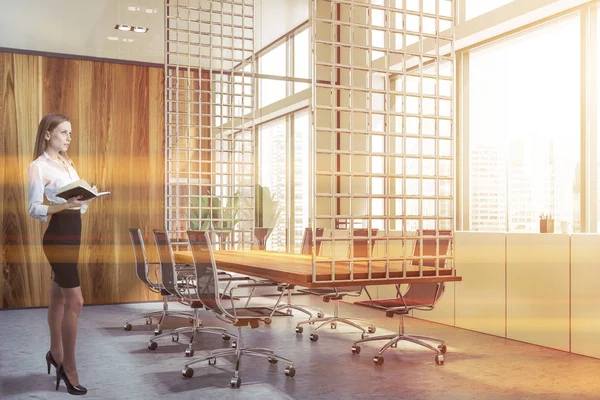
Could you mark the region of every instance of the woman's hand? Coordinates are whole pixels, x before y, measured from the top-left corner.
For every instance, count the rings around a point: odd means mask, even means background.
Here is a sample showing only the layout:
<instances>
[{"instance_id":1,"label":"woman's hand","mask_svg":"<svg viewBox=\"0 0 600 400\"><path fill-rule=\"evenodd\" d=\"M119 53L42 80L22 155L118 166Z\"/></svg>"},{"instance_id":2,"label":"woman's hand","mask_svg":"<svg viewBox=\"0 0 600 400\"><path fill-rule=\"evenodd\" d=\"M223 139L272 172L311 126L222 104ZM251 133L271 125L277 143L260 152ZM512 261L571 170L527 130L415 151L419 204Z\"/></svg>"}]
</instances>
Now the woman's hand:
<instances>
[{"instance_id":1,"label":"woman's hand","mask_svg":"<svg viewBox=\"0 0 600 400\"><path fill-rule=\"evenodd\" d=\"M88 200L80 200L82 196L74 196L76 197L72 197L67 200L68 207L66 208L73 208L80 207L88 203L90 201Z\"/></svg>"}]
</instances>

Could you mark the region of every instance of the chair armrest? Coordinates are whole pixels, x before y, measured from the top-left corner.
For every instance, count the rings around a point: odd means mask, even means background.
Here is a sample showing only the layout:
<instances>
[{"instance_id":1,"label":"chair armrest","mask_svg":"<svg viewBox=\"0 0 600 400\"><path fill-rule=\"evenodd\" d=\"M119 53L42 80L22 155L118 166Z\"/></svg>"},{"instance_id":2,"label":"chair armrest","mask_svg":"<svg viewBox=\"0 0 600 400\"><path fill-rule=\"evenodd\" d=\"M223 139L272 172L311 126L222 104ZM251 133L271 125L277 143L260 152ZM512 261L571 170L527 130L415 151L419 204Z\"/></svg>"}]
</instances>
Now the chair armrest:
<instances>
[{"instance_id":1,"label":"chair armrest","mask_svg":"<svg viewBox=\"0 0 600 400\"><path fill-rule=\"evenodd\" d=\"M243 281L256 281L252 278L248 277L230 277L226 278L220 278L220 281L226 282Z\"/></svg>"},{"instance_id":2,"label":"chair armrest","mask_svg":"<svg viewBox=\"0 0 600 400\"><path fill-rule=\"evenodd\" d=\"M233 290L237 288L254 287L275 287L279 285L275 282L266 282L262 281L264 282L258 282L246 284L239 284L235 286L235 287L231 289Z\"/></svg>"}]
</instances>

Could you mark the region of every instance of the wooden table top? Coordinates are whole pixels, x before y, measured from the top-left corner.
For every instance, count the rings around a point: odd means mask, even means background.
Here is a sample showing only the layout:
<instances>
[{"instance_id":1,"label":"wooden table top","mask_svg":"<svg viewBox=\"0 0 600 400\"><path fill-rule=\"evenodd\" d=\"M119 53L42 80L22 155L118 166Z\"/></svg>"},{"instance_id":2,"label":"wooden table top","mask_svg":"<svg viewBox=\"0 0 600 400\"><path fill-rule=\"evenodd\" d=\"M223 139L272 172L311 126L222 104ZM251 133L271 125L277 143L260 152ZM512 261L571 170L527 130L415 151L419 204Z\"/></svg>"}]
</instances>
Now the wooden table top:
<instances>
[{"instance_id":1,"label":"wooden table top","mask_svg":"<svg viewBox=\"0 0 600 400\"><path fill-rule=\"evenodd\" d=\"M452 269L439 268L439 275L435 277L435 268L423 266L423 277L419 276L419 266L406 266L406 274L404 278L401 262L390 265L389 279L385 279L385 261L372 261L371 272L371 279L368 278L368 267L366 262L354 261L354 279L351 283L347 282L331 282L331 259L324 257L317 257L316 273L316 282L312 281L312 256L259 250L249 250L245 251L214 251L217 268L222 270L244 274L259 278L313 288L318 287L346 286L351 285L363 286L425 282L438 282L461 281L462 277L454 276ZM335 280L346 280L350 279L349 262L339 262L335 262ZM191 251L174 251L175 261L179 263L193 263Z\"/></svg>"}]
</instances>

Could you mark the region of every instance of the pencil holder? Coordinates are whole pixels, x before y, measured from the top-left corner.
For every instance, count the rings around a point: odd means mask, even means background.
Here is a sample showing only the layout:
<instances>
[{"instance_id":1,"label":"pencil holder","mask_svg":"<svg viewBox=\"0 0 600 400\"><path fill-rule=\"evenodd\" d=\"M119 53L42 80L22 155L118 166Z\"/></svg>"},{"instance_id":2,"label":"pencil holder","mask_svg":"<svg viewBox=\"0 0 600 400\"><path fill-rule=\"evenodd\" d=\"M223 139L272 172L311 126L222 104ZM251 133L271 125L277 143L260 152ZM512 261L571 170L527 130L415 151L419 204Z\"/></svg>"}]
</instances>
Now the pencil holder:
<instances>
[{"instance_id":1,"label":"pencil holder","mask_svg":"<svg viewBox=\"0 0 600 400\"><path fill-rule=\"evenodd\" d=\"M540 222L540 233L554 233L554 220L552 219L541 219Z\"/></svg>"}]
</instances>

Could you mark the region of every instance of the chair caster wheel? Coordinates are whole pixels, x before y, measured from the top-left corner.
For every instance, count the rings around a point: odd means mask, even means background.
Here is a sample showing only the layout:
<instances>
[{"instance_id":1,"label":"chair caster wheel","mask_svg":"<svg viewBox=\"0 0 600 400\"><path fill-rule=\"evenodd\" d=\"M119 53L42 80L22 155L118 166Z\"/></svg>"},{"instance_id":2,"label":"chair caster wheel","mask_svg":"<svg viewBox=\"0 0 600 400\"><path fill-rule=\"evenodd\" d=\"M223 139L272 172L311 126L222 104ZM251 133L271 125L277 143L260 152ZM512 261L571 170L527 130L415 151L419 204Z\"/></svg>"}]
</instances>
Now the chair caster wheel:
<instances>
[{"instance_id":1,"label":"chair caster wheel","mask_svg":"<svg viewBox=\"0 0 600 400\"><path fill-rule=\"evenodd\" d=\"M292 310L290 309L289 308L286 312L287 315L292 316L293 316Z\"/></svg>"},{"instance_id":2,"label":"chair caster wheel","mask_svg":"<svg viewBox=\"0 0 600 400\"><path fill-rule=\"evenodd\" d=\"M154 331L155 336L156 335L158 335L162 334L162 329L158 328L157 327Z\"/></svg>"},{"instance_id":3,"label":"chair caster wheel","mask_svg":"<svg viewBox=\"0 0 600 400\"><path fill-rule=\"evenodd\" d=\"M287 366L285 370L285 375L289 377L294 377L296 372L295 368L292 366Z\"/></svg>"},{"instance_id":4,"label":"chair caster wheel","mask_svg":"<svg viewBox=\"0 0 600 400\"><path fill-rule=\"evenodd\" d=\"M152 323L152 318L146 318L146 322L145 320L146 325L151 325Z\"/></svg>"},{"instance_id":5,"label":"chair caster wheel","mask_svg":"<svg viewBox=\"0 0 600 400\"><path fill-rule=\"evenodd\" d=\"M216 358L210 358L212 359L208 359L208 365L214 366L215 364L216 366Z\"/></svg>"},{"instance_id":6,"label":"chair caster wheel","mask_svg":"<svg viewBox=\"0 0 600 400\"><path fill-rule=\"evenodd\" d=\"M175 334L171 336L171 340L174 342L178 342L179 340L179 334Z\"/></svg>"},{"instance_id":7,"label":"chair caster wheel","mask_svg":"<svg viewBox=\"0 0 600 400\"><path fill-rule=\"evenodd\" d=\"M375 333L376 331L376 327L374 326L369 326L367 330L368 333L371 334Z\"/></svg>"},{"instance_id":8,"label":"chair caster wheel","mask_svg":"<svg viewBox=\"0 0 600 400\"><path fill-rule=\"evenodd\" d=\"M361 347L358 345L353 345L351 351L352 349L352 354L360 354L361 351Z\"/></svg>"},{"instance_id":9,"label":"chair caster wheel","mask_svg":"<svg viewBox=\"0 0 600 400\"><path fill-rule=\"evenodd\" d=\"M363 332L361 335L361 339L364 339L369 337L369 335Z\"/></svg>"},{"instance_id":10,"label":"chair caster wheel","mask_svg":"<svg viewBox=\"0 0 600 400\"><path fill-rule=\"evenodd\" d=\"M324 313L320 312L317 313L317 318L322 318L324 317Z\"/></svg>"},{"instance_id":11,"label":"chair caster wheel","mask_svg":"<svg viewBox=\"0 0 600 400\"><path fill-rule=\"evenodd\" d=\"M186 357L193 357L194 353L194 349L186 349L185 354Z\"/></svg>"},{"instance_id":12,"label":"chair caster wheel","mask_svg":"<svg viewBox=\"0 0 600 400\"><path fill-rule=\"evenodd\" d=\"M332 322L330 325L331 329L337 329L337 324L336 322Z\"/></svg>"},{"instance_id":13,"label":"chair caster wheel","mask_svg":"<svg viewBox=\"0 0 600 400\"><path fill-rule=\"evenodd\" d=\"M222 334L222 339L225 341L229 341L231 338L231 336L227 334Z\"/></svg>"},{"instance_id":14,"label":"chair caster wheel","mask_svg":"<svg viewBox=\"0 0 600 400\"><path fill-rule=\"evenodd\" d=\"M445 344L443 345L439 345L438 348L441 352L443 354L445 354L447 350L447 348Z\"/></svg>"},{"instance_id":15,"label":"chair caster wheel","mask_svg":"<svg viewBox=\"0 0 600 400\"><path fill-rule=\"evenodd\" d=\"M303 327L299 326L298 325L295 329L295 331L298 335L299 334L303 333Z\"/></svg>"},{"instance_id":16,"label":"chair caster wheel","mask_svg":"<svg viewBox=\"0 0 600 400\"><path fill-rule=\"evenodd\" d=\"M384 361L384 358L381 356L375 356L373 359L373 360L375 364L380 366L383 365Z\"/></svg>"},{"instance_id":17,"label":"chair caster wheel","mask_svg":"<svg viewBox=\"0 0 600 400\"><path fill-rule=\"evenodd\" d=\"M435 361L436 365L443 365L444 363L444 359L443 355L436 355L435 357Z\"/></svg>"},{"instance_id":18,"label":"chair caster wheel","mask_svg":"<svg viewBox=\"0 0 600 400\"><path fill-rule=\"evenodd\" d=\"M397 343L394 343L389 346L392 348L397 348Z\"/></svg>"},{"instance_id":19,"label":"chair caster wheel","mask_svg":"<svg viewBox=\"0 0 600 400\"><path fill-rule=\"evenodd\" d=\"M231 388L239 388L241 385L241 378L239 377L235 378L232 378L230 382Z\"/></svg>"},{"instance_id":20,"label":"chair caster wheel","mask_svg":"<svg viewBox=\"0 0 600 400\"><path fill-rule=\"evenodd\" d=\"M132 325L128 323L124 325L124 330L127 331L131 331L132 329Z\"/></svg>"},{"instance_id":21,"label":"chair caster wheel","mask_svg":"<svg viewBox=\"0 0 600 400\"><path fill-rule=\"evenodd\" d=\"M273 364L277 364L278 363L278 359L270 357L271 358L268 358L269 363Z\"/></svg>"},{"instance_id":22,"label":"chair caster wheel","mask_svg":"<svg viewBox=\"0 0 600 400\"><path fill-rule=\"evenodd\" d=\"M267 325L271 325L272 321L272 319L270 318L265 318L264 323Z\"/></svg>"},{"instance_id":23,"label":"chair caster wheel","mask_svg":"<svg viewBox=\"0 0 600 400\"><path fill-rule=\"evenodd\" d=\"M312 342L317 342L319 338L318 334L312 333L309 337Z\"/></svg>"},{"instance_id":24,"label":"chair caster wheel","mask_svg":"<svg viewBox=\"0 0 600 400\"><path fill-rule=\"evenodd\" d=\"M236 342L235 340L231 342L231 347L235 349L236 347L237 349L237 340Z\"/></svg>"},{"instance_id":25,"label":"chair caster wheel","mask_svg":"<svg viewBox=\"0 0 600 400\"><path fill-rule=\"evenodd\" d=\"M189 367L185 367L182 371L182 375L186 378L190 378L193 376L194 372L194 370L193 369Z\"/></svg>"},{"instance_id":26,"label":"chair caster wheel","mask_svg":"<svg viewBox=\"0 0 600 400\"><path fill-rule=\"evenodd\" d=\"M148 349L152 350L153 351L157 349L158 348L158 344L155 342L150 342L148 345Z\"/></svg>"}]
</instances>

